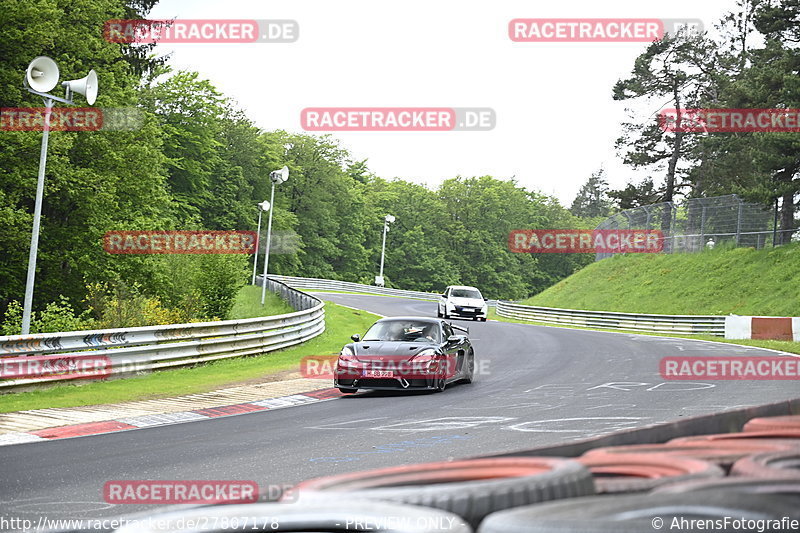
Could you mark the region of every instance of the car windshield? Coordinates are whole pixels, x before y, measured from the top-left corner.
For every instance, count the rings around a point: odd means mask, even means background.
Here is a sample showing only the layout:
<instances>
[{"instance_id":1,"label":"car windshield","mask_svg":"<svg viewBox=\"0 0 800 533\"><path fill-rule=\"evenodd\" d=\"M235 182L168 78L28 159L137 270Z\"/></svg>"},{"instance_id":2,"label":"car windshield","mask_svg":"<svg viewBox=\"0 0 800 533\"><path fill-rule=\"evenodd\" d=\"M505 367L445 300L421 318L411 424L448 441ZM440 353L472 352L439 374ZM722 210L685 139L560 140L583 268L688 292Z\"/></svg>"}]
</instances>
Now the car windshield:
<instances>
[{"instance_id":1,"label":"car windshield","mask_svg":"<svg viewBox=\"0 0 800 533\"><path fill-rule=\"evenodd\" d=\"M376 323L368 330L363 339L365 341L389 341L412 342L429 342L440 343L440 337L439 328L436 323L428 322L401 320L393 320L391 321L381 321Z\"/></svg>"},{"instance_id":2,"label":"car windshield","mask_svg":"<svg viewBox=\"0 0 800 533\"><path fill-rule=\"evenodd\" d=\"M481 293L479 291L472 289L452 289L450 295L451 297L455 297L477 299L482 299Z\"/></svg>"}]
</instances>

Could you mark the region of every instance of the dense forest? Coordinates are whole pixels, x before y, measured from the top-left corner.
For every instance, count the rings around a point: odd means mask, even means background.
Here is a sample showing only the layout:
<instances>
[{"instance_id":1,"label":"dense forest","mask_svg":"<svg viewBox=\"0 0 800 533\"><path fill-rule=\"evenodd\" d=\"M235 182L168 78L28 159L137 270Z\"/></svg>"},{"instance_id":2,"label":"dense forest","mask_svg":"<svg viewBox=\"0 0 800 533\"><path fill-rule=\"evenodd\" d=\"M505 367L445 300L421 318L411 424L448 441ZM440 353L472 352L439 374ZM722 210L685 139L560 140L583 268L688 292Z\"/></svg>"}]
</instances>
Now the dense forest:
<instances>
[{"instance_id":1,"label":"dense forest","mask_svg":"<svg viewBox=\"0 0 800 533\"><path fill-rule=\"evenodd\" d=\"M453 283L477 285L491 298L518 299L541 291L595 259L589 254L512 254L507 247L508 232L518 228L592 228L615 209L684 197L734 193L766 204L780 198L782 228L796 227L800 136L795 133L758 133L695 135L659 130L655 116L635 116L622 125L618 148L626 163L651 173L649 178L618 191L609 191L601 170L589 178L569 209L552 197L491 176L446 177L434 188L373 175L366 161L358 161L331 136L316 136L257 128L234 103L196 72L172 71L168 58L153 55L153 46L110 43L102 37L106 20L144 18L158 0L0 0L0 106L5 107L41 107L41 100L25 91L21 79L30 60L44 54L58 62L62 80L82 77L92 67L103 83L96 107L139 109L142 126L132 131L56 132L50 138L34 308L64 320L57 326L65 329L91 319L104 326L226 317L234 291L247 281L251 258L237 255L112 255L103 251L102 236L110 230L255 230L258 214L257 203L269 198L269 172L287 165L291 179L276 189L273 229L298 235L296 253L275 253L270 259L270 273L372 282L378 268L384 215L395 215L386 251L386 284L407 289L437 291ZM764 1L741 0L738 12L724 15L716 38L686 34L671 35L644 48L630 75L608 89L615 100L671 97L670 107L800 107L799 0ZM41 133L5 131L0 136L0 313L7 317L4 333L12 334L24 291Z\"/></svg>"}]
</instances>

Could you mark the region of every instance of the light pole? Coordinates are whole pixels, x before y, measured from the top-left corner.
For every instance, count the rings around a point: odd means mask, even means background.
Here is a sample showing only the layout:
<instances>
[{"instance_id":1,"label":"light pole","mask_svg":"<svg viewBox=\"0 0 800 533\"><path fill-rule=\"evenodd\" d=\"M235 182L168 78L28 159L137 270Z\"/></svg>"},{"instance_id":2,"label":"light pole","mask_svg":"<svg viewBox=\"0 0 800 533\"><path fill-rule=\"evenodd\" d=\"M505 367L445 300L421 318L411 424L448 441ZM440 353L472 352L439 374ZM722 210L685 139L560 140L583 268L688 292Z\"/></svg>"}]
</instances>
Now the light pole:
<instances>
[{"instance_id":1,"label":"light pole","mask_svg":"<svg viewBox=\"0 0 800 533\"><path fill-rule=\"evenodd\" d=\"M252 285L255 285L256 274L258 255L260 243L260 233L262 214L264 211L268 211L270 208L270 202L266 200L256 205L259 207L259 212L257 230L255 252L253 269L252 280Z\"/></svg>"},{"instance_id":2,"label":"light pole","mask_svg":"<svg viewBox=\"0 0 800 533\"><path fill-rule=\"evenodd\" d=\"M375 281L376 285L383 287L384 285L384 279L383 275L384 267L385 249L387 232L389 231L389 224L395 222L395 217L389 214L384 217L383 239L382 246L381 260L380 265L380 272L378 276L376 276Z\"/></svg>"},{"instance_id":3,"label":"light pole","mask_svg":"<svg viewBox=\"0 0 800 533\"><path fill-rule=\"evenodd\" d=\"M51 58L44 56L39 56L30 63L27 69L24 84L27 91L42 97L45 105L45 110L35 202L32 232L23 309L21 334L25 335L29 334L32 311L33 296L38 248L46 163L51 118L53 102L57 101L67 104L73 104L73 93L83 94L86 98L88 104L93 105L96 99L98 91L98 83L97 76L94 70L90 70L88 75L82 79L66 81L60 84L66 88L66 98L57 97L48 93L58 84L59 74L58 66Z\"/></svg>"},{"instance_id":4,"label":"light pole","mask_svg":"<svg viewBox=\"0 0 800 533\"><path fill-rule=\"evenodd\" d=\"M265 258L263 274L261 303L262 307L265 303L265 299L270 248L271 240L271 233L272 217L274 209L274 199L275 185L283 183L288 179L289 173L289 169L285 165L282 169L270 172L270 179L272 183L270 205L273 206L269 211L267 237L267 241L265 253Z\"/></svg>"}]
</instances>

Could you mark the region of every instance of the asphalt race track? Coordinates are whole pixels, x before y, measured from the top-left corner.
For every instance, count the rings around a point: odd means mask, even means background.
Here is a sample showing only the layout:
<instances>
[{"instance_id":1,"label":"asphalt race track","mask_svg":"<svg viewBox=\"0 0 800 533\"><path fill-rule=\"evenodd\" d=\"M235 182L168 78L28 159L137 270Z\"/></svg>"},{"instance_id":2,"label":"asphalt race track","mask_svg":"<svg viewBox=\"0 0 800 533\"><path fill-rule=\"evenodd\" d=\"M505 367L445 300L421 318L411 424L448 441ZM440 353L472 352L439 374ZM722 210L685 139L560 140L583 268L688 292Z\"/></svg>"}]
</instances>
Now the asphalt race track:
<instances>
[{"instance_id":1,"label":"asphalt race track","mask_svg":"<svg viewBox=\"0 0 800 533\"><path fill-rule=\"evenodd\" d=\"M369 393L296 407L118 433L0 447L0 514L37 520L41 515L50 518L94 518L129 513L154 506L114 506L103 502L102 489L107 480L163 479L255 480L260 486L290 483L317 476L387 466L503 452L580 439L610 432L724 410L796 398L799 391L793 381L701 382L663 381L659 375L659 359L664 356L775 355L767 351L716 343L494 322L454 321L469 326L478 361L475 384L450 386L444 393ZM386 315L436 315L436 303L381 296L326 294L325 299ZM324 380L319 388L331 386Z\"/></svg>"}]
</instances>

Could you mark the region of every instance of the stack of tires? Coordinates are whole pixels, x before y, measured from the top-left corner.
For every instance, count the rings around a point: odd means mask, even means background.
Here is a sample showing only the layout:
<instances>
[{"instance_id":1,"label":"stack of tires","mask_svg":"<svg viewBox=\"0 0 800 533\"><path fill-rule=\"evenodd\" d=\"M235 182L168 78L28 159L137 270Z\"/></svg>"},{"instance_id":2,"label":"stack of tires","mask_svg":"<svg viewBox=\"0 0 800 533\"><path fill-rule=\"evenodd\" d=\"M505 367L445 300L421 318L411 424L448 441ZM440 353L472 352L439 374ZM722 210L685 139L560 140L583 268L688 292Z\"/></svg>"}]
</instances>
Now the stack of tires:
<instances>
[{"instance_id":1,"label":"stack of tires","mask_svg":"<svg viewBox=\"0 0 800 533\"><path fill-rule=\"evenodd\" d=\"M161 531L220 531L243 530L332 533L378 531L386 533L519 533L538 532L583 533L723 531L798 531L800 519L800 416L752 419L741 432L678 438L665 443L595 448L576 458L524 456L476 459L395 467L312 479L298 484L285 499L293 503L276 502L174 510L155 517ZM212 514L214 527L186 527ZM118 531L149 531L139 526Z\"/></svg>"},{"instance_id":2,"label":"stack of tires","mask_svg":"<svg viewBox=\"0 0 800 533\"><path fill-rule=\"evenodd\" d=\"M740 433L720 434L673 439L667 443L595 448L576 458L532 457L525 456L420 464L318 478L301 483L294 488L301 504L321 503L332 498L353 501L379 500L426 510L434 509L460 517L466 525L479 533L565 532L653 532L662 529L668 531L797 531L800 518L800 415L754 419L748 422Z\"/></svg>"}]
</instances>

